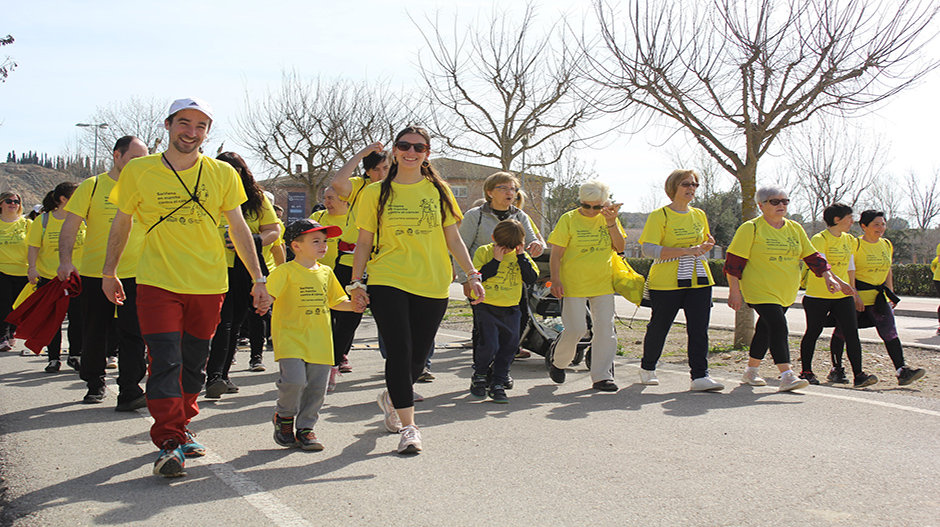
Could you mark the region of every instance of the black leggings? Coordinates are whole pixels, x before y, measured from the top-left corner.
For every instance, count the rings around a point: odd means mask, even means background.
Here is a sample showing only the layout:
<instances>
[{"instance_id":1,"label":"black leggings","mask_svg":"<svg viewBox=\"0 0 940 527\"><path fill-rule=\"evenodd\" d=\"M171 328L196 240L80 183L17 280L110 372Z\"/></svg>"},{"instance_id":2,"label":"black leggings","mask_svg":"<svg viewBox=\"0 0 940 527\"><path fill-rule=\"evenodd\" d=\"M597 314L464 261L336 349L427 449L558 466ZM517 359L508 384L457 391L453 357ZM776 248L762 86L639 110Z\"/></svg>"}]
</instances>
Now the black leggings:
<instances>
[{"instance_id":1,"label":"black leggings","mask_svg":"<svg viewBox=\"0 0 940 527\"><path fill-rule=\"evenodd\" d=\"M790 354L788 344L788 326L785 314L788 308L778 304L749 304L757 313L759 317L757 321L750 348L750 357L761 361L769 348L775 364L785 364L790 362Z\"/></svg>"},{"instance_id":2,"label":"black leggings","mask_svg":"<svg viewBox=\"0 0 940 527\"><path fill-rule=\"evenodd\" d=\"M28 281L27 276L17 276L0 273L0 339L7 337L12 337L16 327L5 321L6 318L12 310L12 305Z\"/></svg>"},{"instance_id":3,"label":"black leggings","mask_svg":"<svg viewBox=\"0 0 940 527\"><path fill-rule=\"evenodd\" d=\"M82 339L83 313L80 296L72 296L69 301L67 314L68 324L67 333L69 345L69 357L80 357L82 353L83 343ZM62 331L57 331L47 346L47 352L49 360L60 360L61 351ZM40 277L37 284L40 288L51 280Z\"/></svg>"},{"instance_id":4,"label":"black leggings","mask_svg":"<svg viewBox=\"0 0 940 527\"><path fill-rule=\"evenodd\" d=\"M650 290L652 309L651 316L643 342L643 357L641 363L642 370L654 371L662 353L664 343L679 310L683 309L686 320L686 330L688 338L688 359L692 380L708 376L708 331L712 301L712 286L700 288L669 290Z\"/></svg>"},{"instance_id":5,"label":"black leggings","mask_svg":"<svg viewBox=\"0 0 940 527\"><path fill-rule=\"evenodd\" d=\"M331 314L334 360L334 364L338 365L343 361L343 357L348 354L352 346L356 332L361 322L362 314L354 312L331 310ZM345 287L351 283L352 268L345 265L337 264L334 270L334 274L341 285Z\"/></svg>"},{"instance_id":6,"label":"black leggings","mask_svg":"<svg viewBox=\"0 0 940 527\"><path fill-rule=\"evenodd\" d=\"M373 316L386 347L387 355L385 365L386 385L394 407L398 409L414 407L413 383L421 374L433 345L435 336L448 304L448 298L437 299L418 296L390 286L369 285L368 292Z\"/></svg>"},{"instance_id":7,"label":"black leggings","mask_svg":"<svg viewBox=\"0 0 940 527\"><path fill-rule=\"evenodd\" d=\"M858 332L858 326L854 297L846 297L835 299L816 298L804 296L803 303L806 319L806 330L801 341L801 368L803 372L811 372L815 345L830 314L841 331L846 345L846 351L854 373L858 376L862 371L861 347Z\"/></svg>"}]
</instances>

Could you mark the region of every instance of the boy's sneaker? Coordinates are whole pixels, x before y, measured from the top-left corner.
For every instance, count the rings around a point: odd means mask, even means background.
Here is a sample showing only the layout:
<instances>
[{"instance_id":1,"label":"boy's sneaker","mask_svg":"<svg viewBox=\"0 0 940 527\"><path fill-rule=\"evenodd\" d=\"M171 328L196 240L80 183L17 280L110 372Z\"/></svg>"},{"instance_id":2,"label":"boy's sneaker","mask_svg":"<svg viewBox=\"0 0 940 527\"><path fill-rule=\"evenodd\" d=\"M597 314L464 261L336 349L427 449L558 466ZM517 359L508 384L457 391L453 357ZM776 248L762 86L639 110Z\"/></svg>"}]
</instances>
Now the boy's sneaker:
<instances>
[{"instance_id":1,"label":"boy's sneaker","mask_svg":"<svg viewBox=\"0 0 940 527\"><path fill-rule=\"evenodd\" d=\"M745 370L742 376L742 382L749 385L754 386L766 386L766 380L759 376L758 371L753 371Z\"/></svg>"},{"instance_id":2,"label":"boy's sneaker","mask_svg":"<svg viewBox=\"0 0 940 527\"><path fill-rule=\"evenodd\" d=\"M401 437L397 452L401 454L412 454L420 452L422 449L422 445L420 433L418 429L415 425L409 425L400 429Z\"/></svg>"},{"instance_id":3,"label":"boy's sneaker","mask_svg":"<svg viewBox=\"0 0 940 527\"><path fill-rule=\"evenodd\" d=\"M855 376L854 381L854 388L860 388L865 387L873 385L879 381L875 375L862 372Z\"/></svg>"},{"instance_id":4,"label":"boy's sneaker","mask_svg":"<svg viewBox=\"0 0 940 527\"><path fill-rule=\"evenodd\" d=\"M284 447L293 447L296 443L296 439L294 433L294 417L282 418L276 414L275 415L273 421L275 426L274 435L274 439L277 444Z\"/></svg>"},{"instance_id":5,"label":"boy's sneaker","mask_svg":"<svg viewBox=\"0 0 940 527\"><path fill-rule=\"evenodd\" d=\"M154 464L153 474L166 477L178 477L186 475L184 471L185 461L184 455L181 448L175 440L169 439L164 441L157 459Z\"/></svg>"},{"instance_id":6,"label":"boy's sneaker","mask_svg":"<svg viewBox=\"0 0 940 527\"><path fill-rule=\"evenodd\" d=\"M503 385L506 390L510 390L513 389L514 384L514 380L511 376L507 376L507 380L506 381Z\"/></svg>"},{"instance_id":7,"label":"boy's sneaker","mask_svg":"<svg viewBox=\"0 0 940 527\"><path fill-rule=\"evenodd\" d=\"M481 399L486 397L488 383L486 374L480 374L476 373L471 377L470 392L473 397Z\"/></svg>"},{"instance_id":8,"label":"boy's sneaker","mask_svg":"<svg viewBox=\"0 0 940 527\"><path fill-rule=\"evenodd\" d=\"M925 376L926 371L921 368L911 368L906 365L901 368L901 372L897 376L899 385L908 385Z\"/></svg>"},{"instance_id":9,"label":"boy's sneaker","mask_svg":"<svg viewBox=\"0 0 940 527\"><path fill-rule=\"evenodd\" d=\"M778 392L790 391L805 388L809 386L809 381L799 378L796 373L789 371L781 375L779 387L778 388Z\"/></svg>"},{"instance_id":10,"label":"boy's sneaker","mask_svg":"<svg viewBox=\"0 0 940 527\"><path fill-rule=\"evenodd\" d=\"M811 371L804 371L799 374L799 378L802 379L807 380L810 384L819 386L820 382L815 374Z\"/></svg>"},{"instance_id":11,"label":"boy's sneaker","mask_svg":"<svg viewBox=\"0 0 940 527\"><path fill-rule=\"evenodd\" d=\"M509 402L508 397L502 384L493 384L489 389L488 394L491 399L496 403L505 404Z\"/></svg>"},{"instance_id":12,"label":"boy's sneaker","mask_svg":"<svg viewBox=\"0 0 940 527\"><path fill-rule=\"evenodd\" d=\"M61 360L50 360L44 370L47 373L54 373L60 371L61 364Z\"/></svg>"},{"instance_id":13,"label":"boy's sneaker","mask_svg":"<svg viewBox=\"0 0 940 527\"><path fill-rule=\"evenodd\" d=\"M698 378L692 380L690 386L690 391L719 391L724 389L724 385L707 375L706 376Z\"/></svg>"},{"instance_id":14,"label":"boy's sneaker","mask_svg":"<svg viewBox=\"0 0 940 527\"><path fill-rule=\"evenodd\" d=\"M263 372L267 370L263 363L259 360L254 360L249 362L249 370L253 372Z\"/></svg>"},{"instance_id":15,"label":"boy's sneaker","mask_svg":"<svg viewBox=\"0 0 940 527\"><path fill-rule=\"evenodd\" d=\"M196 457L201 457L206 455L206 447L195 440L196 434L187 429L185 432L187 442L180 447L185 457L191 458Z\"/></svg>"},{"instance_id":16,"label":"boy's sneaker","mask_svg":"<svg viewBox=\"0 0 940 527\"><path fill-rule=\"evenodd\" d=\"M351 373L353 370L347 356L344 354L343 358L338 367L340 373Z\"/></svg>"},{"instance_id":17,"label":"boy's sneaker","mask_svg":"<svg viewBox=\"0 0 940 527\"><path fill-rule=\"evenodd\" d=\"M116 356L109 356L106 360L106 369L117 369L118 367L118 360Z\"/></svg>"},{"instance_id":18,"label":"boy's sneaker","mask_svg":"<svg viewBox=\"0 0 940 527\"><path fill-rule=\"evenodd\" d=\"M648 385L659 385L659 381L657 376L655 370L651 371L643 369L641 369L639 373L640 379L641 384Z\"/></svg>"},{"instance_id":19,"label":"boy's sneaker","mask_svg":"<svg viewBox=\"0 0 940 527\"><path fill-rule=\"evenodd\" d=\"M205 398L219 399L221 395L227 393L228 387L224 379L222 379L221 375L216 374L206 383L205 392Z\"/></svg>"},{"instance_id":20,"label":"boy's sneaker","mask_svg":"<svg viewBox=\"0 0 940 527\"><path fill-rule=\"evenodd\" d=\"M831 369L827 377L828 381L831 383L848 384L849 380L846 375L844 367L836 367Z\"/></svg>"},{"instance_id":21,"label":"boy's sneaker","mask_svg":"<svg viewBox=\"0 0 940 527\"><path fill-rule=\"evenodd\" d=\"M327 392L331 392L335 390L337 383L337 377L340 376L340 369L336 366L331 366L327 387Z\"/></svg>"},{"instance_id":22,"label":"boy's sneaker","mask_svg":"<svg viewBox=\"0 0 940 527\"><path fill-rule=\"evenodd\" d=\"M97 390L89 389L82 401L85 404L95 404L102 403L106 397L106 390L103 386Z\"/></svg>"},{"instance_id":23,"label":"boy's sneaker","mask_svg":"<svg viewBox=\"0 0 940 527\"><path fill-rule=\"evenodd\" d=\"M381 393L377 399L377 403L384 415L384 424L386 429L391 433L398 433L402 427L400 419L391 401L387 389Z\"/></svg>"},{"instance_id":24,"label":"boy's sneaker","mask_svg":"<svg viewBox=\"0 0 940 527\"><path fill-rule=\"evenodd\" d=\"M66 364L70 367L77 371L81 371L81 364L79 356L69 356L67 359Z\"/></svg>"},{"instance_id":25,"label":"boy's sneaker","mask_svg":"<svg viewBox=\"0 0 940 527\"><path fill-rule=\"evenodd\" d=\"M318 440L312 429L301 429L297 431L296 436L297 442L302 450L315 451L321 451L324 449L324 445Z\"/></svg>"}]
</instances>

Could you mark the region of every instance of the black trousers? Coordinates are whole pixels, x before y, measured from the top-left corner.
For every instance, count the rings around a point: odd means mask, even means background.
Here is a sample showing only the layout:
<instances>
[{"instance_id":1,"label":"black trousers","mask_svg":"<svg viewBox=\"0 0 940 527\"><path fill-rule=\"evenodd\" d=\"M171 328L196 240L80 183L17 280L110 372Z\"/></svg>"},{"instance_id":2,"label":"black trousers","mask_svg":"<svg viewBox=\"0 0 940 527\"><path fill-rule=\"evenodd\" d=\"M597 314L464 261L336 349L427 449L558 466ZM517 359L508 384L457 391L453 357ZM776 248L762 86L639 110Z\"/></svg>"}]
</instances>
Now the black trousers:
<instances>
[{"instance_id":1,"label":"black trousers","mask_svg":"<svg viewBox=\"0 0 940 527\"><path fill-rule=\"evenodd\" d=\"M816 298L803 296L803 305L806 318L806 330L801 341L801 371L806 372L811 372L815 346L829 315L834 318L838 327L841 331L846 345L846 351L854 373L857 375L862 372L862 366L861 347L858 332L858 325L854 297L845 297L837 299Z\"/></svg>"},{"instance_id":2,"label":"black trousers","mask_svg":"<svg viewBox=\"0 0 940 527\"><path fill-rule=\"evenodd\" d=\"M775 364L783 364L790 363L790 355L788 341L788 326L785 314L788 308L778 304L749 304L757 313L759 317L757 321L749 352L750 357L761 361L769 348Z\"/></svg>"},{"instance_id":3,"label":"black trousers","mask_svg":"<svg viewBox=\"0 0 940 527\"><path fill-rule=\"evenodd\" d=\"M12 337L16 327L5 321L6 318L12 310L12 305L19 294L28 282L27 276L17 276L0 273L0 339L7 337Z\"/></svg>"}]
</instances>

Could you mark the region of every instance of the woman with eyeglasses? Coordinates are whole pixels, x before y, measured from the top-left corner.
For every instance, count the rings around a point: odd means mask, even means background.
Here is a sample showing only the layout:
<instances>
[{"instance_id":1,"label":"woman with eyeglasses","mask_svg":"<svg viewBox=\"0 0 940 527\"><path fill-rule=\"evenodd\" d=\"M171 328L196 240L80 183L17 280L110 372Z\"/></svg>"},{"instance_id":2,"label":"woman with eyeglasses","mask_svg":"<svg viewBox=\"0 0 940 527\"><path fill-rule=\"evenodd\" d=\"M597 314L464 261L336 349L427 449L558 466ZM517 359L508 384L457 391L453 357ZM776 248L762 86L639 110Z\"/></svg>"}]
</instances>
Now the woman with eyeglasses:
<instances>
[{"instance_id":1,"label":"woman with eyeglasses","mask_svg":"<svg viewBox=\"0 0 940 527\"><path fill-rule=\"evenodd\" d=\"M467 274L479 303L485 297L480 274L474 267L456 226L462 216L450 189L429 161L430 137L425 129L410 125L397 134L392 151L392 166L383 182L367 185L359 199L356 222L359 232L355 249L351 283L346 289L358 305L369 304L386 347L385 373L387 390L380 394L377 401L384 414L384 425L389 432L400 433L398 452L403 454L416 453L423 449L420 433L415 423L413 382L420 376L447 306L453 272L448 252ZM368 287L364 279L368 263Z\"/></svg>"},{"instance_id":2,"label":"woman with eyeglasses","mask_svg":"<svg viewBox=\"0 0 940 527\"><path fill-rule=\"evenodd\" d=\"M745 303L757 312L758 318L750 349L748 365L742 377L743 382L755 386L764 386L767 382L758 374L758 368L768 349L780 373L779 392L806 388L810 383L791 370L786 311L796 298L800 283L801 259L816 276L823 278L827 290L832 293L841 290L850 295L852 288L833 274L827 261L814 247L800 224L786 218L789 201L786 190L779 186L772 185L758 189L754 197L762 215L743 224L738 228L727 252L724 270L729 282L728 305L737 312Z\"/></svg>"},{"instance_id":3,"label":"woman with eyeglasses","mask_svg":"<svg viewBox=\"0 0 940 527\"><path fill-rule=\"evenodd\" d=\"M28 282L27 275L27 248L26 237L30 221L23 216L22 198L17 192L5 191L0 194L0 243L0 352L12 349L14 340L13 335L15 327L5 321L12 309L12 305L19 294Z\"/></svg>"},{"instance_id":4,"label":"woman with eyeglasses","mask_svg":"<svg viewBox=\"0 0 940 527\"><path fill-rule=\"evenodd\" d=\"M652 311L644 340L640 376L641 383L647 385L659 385L655 370L667 336L680 308L684 311L688 341L688 361L690 366L692 391L720 391L725 386L709 377L708 370L708 331L714 281L705 256L715 243L704 211L690 206L702 178L693 170L674 170L665 181L665 192L671 200L670 204L654 211L649 215L639 241L644 255L653 259L648 280Z\"/></svg>"},{"instance_id":5,"label":"woman with eyeglasses","mask_svg":"<svg viewBox=\"0 0 940 527\"><path fill-rule=\"evenodd\" d=\"M588 332L585 311L589 305L593 324L591 376L594 390L613 392L619 389L613 380L613 361L617 346L614 324L614 292L612 282L612 258L625 249L625 234L618 218L620 203L610 203L610 186L597 180L591 180L581 185L579 191L580 207L562 215L548 239L550 246L551 293L562 300L562 321L565 328L552 345L554 349L548 375L556 383L564 383L566 376L565 369L575 356L578 342Z\"/></svg>"}]
</instances>

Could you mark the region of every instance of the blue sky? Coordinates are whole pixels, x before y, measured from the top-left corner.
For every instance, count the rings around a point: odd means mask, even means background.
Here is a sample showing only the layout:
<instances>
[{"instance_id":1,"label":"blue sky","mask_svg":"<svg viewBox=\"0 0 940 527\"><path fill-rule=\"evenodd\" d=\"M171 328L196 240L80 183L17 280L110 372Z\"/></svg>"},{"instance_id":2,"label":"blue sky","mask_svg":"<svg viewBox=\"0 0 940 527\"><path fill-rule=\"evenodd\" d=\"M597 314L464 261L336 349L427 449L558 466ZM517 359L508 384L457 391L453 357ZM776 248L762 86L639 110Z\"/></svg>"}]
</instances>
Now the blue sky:
<instances>
[{"instance_id":1,"label":"blue sky","mask_svg":"<svg viewBox=\"0 0 940 527\"><path fill-rule=\"evenodd\" d=\"M226 140L227 148L241 149L228 134L244 105L247 90L252 98L279 84L283 69L293 69L305 77L384 78L399 86L414 85L418 80L413 65L423 41L404 10L408 9L416 18L440 8L446 21L457 8L463 20L489 11L494 4L517 7L522 2L411 0L403 3L366 0L344 3L316 1L203 1L126 2L30 0L4 3L0 35L12 34L17 42L0 50L0 55L11 55L20 65L0 87L0 152L35 150L56 155L78 136L75 123L86 121L98 106L124 101L132 95L170 99L193 95L209 100L217 115L213 141ZM891 171L900 176L912 169L925 177L938 167L933 127L940 115L936 102L940 79L935 71L922 86L907 93L862 122L864 126L883 131L891 142ZM603 179L611 181L616 200L625 202L627 210L639 210L652 182L656 189L671 170L670 150L688 148L681 136L673 148L655 147L665 134L652 131L641 136L613 136L602 142L603 148L580 151L578 156L592 164ZM589 0L541 2L541 20L549 21L562 9L579 18L590 10ZM760 173L772 175L772 159Z\"/></svg>"}]
</instances>

